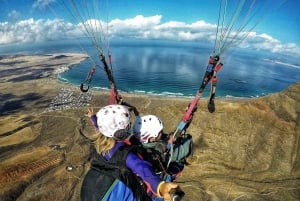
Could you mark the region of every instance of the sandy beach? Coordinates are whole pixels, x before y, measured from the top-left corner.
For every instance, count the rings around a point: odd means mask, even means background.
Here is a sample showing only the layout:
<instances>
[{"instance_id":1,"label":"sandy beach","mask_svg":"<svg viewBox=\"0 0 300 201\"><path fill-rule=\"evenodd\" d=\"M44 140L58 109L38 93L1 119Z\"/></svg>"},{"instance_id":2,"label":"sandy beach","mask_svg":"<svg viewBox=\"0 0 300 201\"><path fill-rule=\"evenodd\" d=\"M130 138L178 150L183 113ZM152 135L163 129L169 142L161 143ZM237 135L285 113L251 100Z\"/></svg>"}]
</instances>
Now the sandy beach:
<instances>
[{"instance_id":1,"label":"sandy beach","mask_svg":"<svg viewBox=\"0 0 300 201\"><path fill-rule=\"evenodd\" d=\"M79 87L59 82L56 78L58 72L85 59L88 55L73 53L58 54L28 55L0 55L0 117L0 200L8 201L13 200L79 200L80 189L82 180L89 167L90 136L95 132L85 116L88 107L92 107L96 110L103 106L108 104L109 92L92 90L86 97L82 97ZM191 165L186 166L178 180L180 185L186 194L185 200L300 200L300 192L300 82L281 92L256 99L243 99L239 100L223 99L216 99L216 113L207 112L207 99L200 100L197 111L188 132L192 134L194 143L194 157ZM124 101L136 106L141 114L155 114L161 117L164 123L166 132L174 131L190 101L188 98L180 98L124 93L122 96ZM68 102L62 104L62 99ZM60 109L57 105L64 105Z\"/></svg>"}]
</instances>

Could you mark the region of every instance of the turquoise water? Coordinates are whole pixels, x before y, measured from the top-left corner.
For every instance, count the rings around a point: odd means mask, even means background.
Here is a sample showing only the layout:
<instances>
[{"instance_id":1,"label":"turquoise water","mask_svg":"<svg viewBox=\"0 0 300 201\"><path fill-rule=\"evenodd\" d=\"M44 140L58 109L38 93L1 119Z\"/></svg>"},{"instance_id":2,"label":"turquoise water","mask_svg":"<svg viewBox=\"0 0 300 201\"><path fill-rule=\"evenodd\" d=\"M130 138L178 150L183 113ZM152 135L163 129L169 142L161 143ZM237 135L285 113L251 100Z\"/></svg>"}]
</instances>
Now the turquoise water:
<instances>
[{"instance_id":1,"label":"turquoise water","mask_svg":"<svg viewBox=\"0 0 300 201\"><path fill-rule=\"evenodd\" d=\"M127 92L159 95L166 96L183 96L187 97L195 95L203 78L210 52L208 48L202 48L191 45L180 46L176 45L162 45L125 44L121 45L112 45L111 50L113 58L113 72L118 90ZM247 98L263 96L271 93L278 92L286 88L290 85L300 81L300 66L292 62L288 63L283 59L266 55L236 52L230 57L224 58L224 65L217 75L218 80L216 97L236 97ZM78 85L84 80L89 70L93 65L89 59L75 66L58 76L60 80ZM90 86L96 88L108 89L109 85L101 63L97 69ZM203 96L208 96L211 85L208 85Z\"/></svg>"},{"instance_id":2,"label":"turquoise water","mask_svg":"<svg viewBox=\"0 0 300 201\"><path fill-rule=\"evenodd\" d=\"M189 97L195 95L202 80L210 53L211 47L201 47L196 43L168 42L150 41L144 42L136 41L134 42L122 42L112 43L110 47L113 60L113 72L117 87L120 92L151 94L165 96L180 96ZM288 58L281 55L271 54L267 54L263 52L242 52L237 50L229 55L224 55L222 59L224 66L217 75L218 79L216 97L231 97L244 98L259 97L272 93L282 91L292 84L300 81L300 66L297 58ZM109 89L109 84L101 62L99 60L94 48L90 46L84 46L79 47L78 43L71 42L67 43L64 41L60 43L56 42L34 46L30 45L26 46L6 47L0 48L0 54L41 54L73 52L88 53L98 64L95 75L91 83L91 87L95 89ZM77 65L72 66L68 71L62 73L57 77L61 81L71 83L79 86L81 82L85 79L93 63L91 59L88 59ZM210 86L208 85L203 95L206 98L209 94Z\"/></svg>"}]
</instances>

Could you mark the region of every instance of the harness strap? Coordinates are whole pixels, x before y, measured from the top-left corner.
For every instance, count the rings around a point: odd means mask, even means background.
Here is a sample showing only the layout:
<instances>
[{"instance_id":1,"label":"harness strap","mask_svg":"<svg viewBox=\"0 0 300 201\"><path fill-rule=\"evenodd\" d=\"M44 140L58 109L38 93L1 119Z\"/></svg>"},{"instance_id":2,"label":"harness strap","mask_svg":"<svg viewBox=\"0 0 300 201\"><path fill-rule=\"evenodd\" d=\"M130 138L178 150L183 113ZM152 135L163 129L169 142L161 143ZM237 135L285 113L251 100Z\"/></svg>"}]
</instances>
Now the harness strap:
<instances>
[{"instance_id":1,"label":"harness strap","mask_svg":"<svg viewBox=\"0 0 300 201\"><path fill-rule=\"evenodd\" d=\"M211 114L212 113L215 111L215 106L214 101L215 97L216 87L218 80L216 76L217 72L221 69L223 65L222 63L218 63L215 67L213 73L211 81L211 87L210 96L208 104L208 110Z\"/></svg>"},{"instance_id":2,"label":"harness strap","mask_svg":"<svg viewBox=\"0 0 300 201\"><path fill-rule=\"evenodd\" d=\"M90 88L90 84L92 80L93 76L95 72L95 66L91 68L85 80L81 83L80 88L81 91L84 92L88 92L89 88ZM87 88L84 87L84 84L87 84Z\"/></svg>"}]
</instances>

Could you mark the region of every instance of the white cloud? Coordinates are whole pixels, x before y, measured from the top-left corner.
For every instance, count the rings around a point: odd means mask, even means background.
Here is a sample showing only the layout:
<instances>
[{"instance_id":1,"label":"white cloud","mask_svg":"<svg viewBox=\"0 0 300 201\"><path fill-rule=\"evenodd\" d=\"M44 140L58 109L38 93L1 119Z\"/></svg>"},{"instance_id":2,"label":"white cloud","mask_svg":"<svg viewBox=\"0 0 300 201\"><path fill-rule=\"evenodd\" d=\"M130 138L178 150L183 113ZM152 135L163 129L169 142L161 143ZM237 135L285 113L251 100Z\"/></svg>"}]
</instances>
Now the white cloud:
<instances>
[{"instance_id":1,"label":"white cloud","mask_svg":"<svg viewBox=\"0 0 300 201\"><path fill-rule=\"evenodd\" d=\"M12 11L8 13L8 17L9 21L16 21L20 18L21 14L17 11L16 10L12 10Z\"/></svg>"},{"instance_id":2,"label":"white cloud","mask_svg":"<svg viewBox=\"0 0 300 201\"><path fill-rule=\"evenodd\" d=\"M64 21L58 19L50 20L35 20L31 18L26 20L19 21L15 24L11 24L7 22L0 23L0 44L25 43L43 42L49 40L61 39L72 33L75 28L75 26L69 23L65 23Z\"/></svg>"},{"instance_id":3,"label":"white cloud","mask_svg":"<svg viewBox=\"0 0 300 201\"><path fill-rule=\"evenodd\" d=\"M295 44L291 43L285 44L282 43L278 40L267 34L258 34L255 32L251 32L243 42L241 45L241 47L254 49L272 52L275 53L288 54L292 54L290 55L296 54L296 55L300 53L300 47L299 47Z\"/></svg>"},{"instance_id":4,"label":"white cloud","mask_svg":"<svg viewBox=\"0 0 300 201\"><path fill-rule=\"evenodd\" d=\"M135 16L137 17L122 20L118 19L114 19L107 24L103 22L92 20L87 23L93 26L102 26L106 31L106 26L108 26L109 33L111 40L113 37L122 38L160 39L165 40L190 41L196 41L201 43L212 44L214 43L216 31L216 25L207 23L204 21L197 21L190 24L177 21L162 22L162 16L158 15L147 17L141 15ZM48 20L42 20L26 19L28 20L19 21L13 24L12 23L4 22L0 23L0 44L20 43L29 42L44 42L42 41L61 39L70 36L78 36L83 33L79 29L82 24L75 25L58 19ZM246 39L238 45L243 48L247 48L258 49L275 53L294 54L299 54L299 47L295 44L284 44L271 36L266 34L258 34L252 31L253 32L248 33ZM41 5L45 5L46 1L38 0L36 6Z\"/></svg>"},{"instance_id":5,"label":"white cloud","mask_svg":"<svg viewBox=\"0 0 300 201\"><path fill-rule=\"evenodd\" d=\"M38 0L34 2L32 6L33 9L37 9L42 10L48 7L50 4L55 2L57 0Z\"/></svg>"},{"instance_id":6,"label":"white cloud","mask_svg":"<svg viewBox=\"0 0 300 201\"><path fill-rule=\"evenodd\" d=\"M144 38L148 38L148 40L153 33L153 29L160 24L160 21L162 17L163 16L157 15L149 17L145 17L141 15L139 15L135 17L134 18L122 20L118 19L115 19L108 23L109 29L109 31L112 36L119 37L127 37Z\"/></svg>"}]
</instances>

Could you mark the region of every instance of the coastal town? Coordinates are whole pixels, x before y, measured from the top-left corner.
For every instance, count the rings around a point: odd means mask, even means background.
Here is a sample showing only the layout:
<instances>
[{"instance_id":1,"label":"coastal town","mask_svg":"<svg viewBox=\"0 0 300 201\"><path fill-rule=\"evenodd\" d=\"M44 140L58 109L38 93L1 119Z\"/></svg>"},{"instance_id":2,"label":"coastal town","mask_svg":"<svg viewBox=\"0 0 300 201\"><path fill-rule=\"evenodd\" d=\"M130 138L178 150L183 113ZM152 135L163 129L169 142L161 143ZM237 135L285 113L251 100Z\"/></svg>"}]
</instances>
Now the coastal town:
<instances>
[{"instance_id":1,"label":"coastal town","mask_svg":"<svg viewBox=\"0 0 300 201\"><path fill-rule=\"evenodd\" d=\"M67 88L63 87L65 88L61 88L58 94L54 97L49 105L45 110L45 112L48 112L58 110L72 109L87 106L89 106L93 96L93 90L89 90L88 92L80 92L79 96L78 94L77 96L71 89Z\"/></svg>"}]
</instances>

